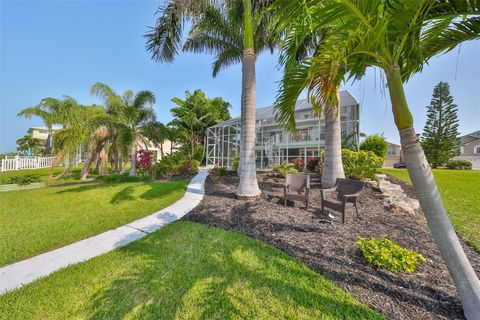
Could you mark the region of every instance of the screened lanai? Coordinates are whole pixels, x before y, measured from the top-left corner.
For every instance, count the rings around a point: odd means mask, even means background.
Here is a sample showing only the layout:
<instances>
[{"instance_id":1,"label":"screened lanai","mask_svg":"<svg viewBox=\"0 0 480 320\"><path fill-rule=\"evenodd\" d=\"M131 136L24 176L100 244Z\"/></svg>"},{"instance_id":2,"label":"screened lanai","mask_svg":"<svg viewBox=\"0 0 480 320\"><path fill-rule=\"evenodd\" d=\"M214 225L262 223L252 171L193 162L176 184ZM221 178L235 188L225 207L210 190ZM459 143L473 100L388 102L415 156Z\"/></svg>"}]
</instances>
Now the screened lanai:
<instances>
[{"instance_id":1,"label":"screened lanai","mask_svg":"<svg viewBox=\"0 0 480 320\"><path fill-rule=\"evenodd\" d=\"M304 159L305 164L310 156L318 156L325 143L324 139L325 125L323 116L319 117L314 114L312 107L306 98L296 102L295 113L297 132L287 132L275 122L273 105L256 109L256 164L258 169L268 169L274 164L291 161L298 158ZM240 123L240 117L236 117L211 127L207 128L206 151L206 159L207 165L230 168L235 158L239 156L241 132ZM359 102L347 91L340 91L340 103L342 135L349 138L350 142L358 145L359 133Z\"/></svg>"}]
</instances>

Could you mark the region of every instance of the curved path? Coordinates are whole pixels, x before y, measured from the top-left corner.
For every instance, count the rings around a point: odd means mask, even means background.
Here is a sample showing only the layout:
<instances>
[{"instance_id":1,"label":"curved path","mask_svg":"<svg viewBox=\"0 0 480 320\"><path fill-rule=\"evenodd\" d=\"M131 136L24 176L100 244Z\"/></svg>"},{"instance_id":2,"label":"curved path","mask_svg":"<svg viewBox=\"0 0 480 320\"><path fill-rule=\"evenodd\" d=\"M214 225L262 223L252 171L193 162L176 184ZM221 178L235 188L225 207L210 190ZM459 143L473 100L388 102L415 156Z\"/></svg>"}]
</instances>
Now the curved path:
<instances>
[{"instance_id":1,"label":"curved path","mask_svg":"<svg viewBox=\"0 0 480 320\"><path fill-rule=\"evenodd\" d=\"M159 229L165 225L182 217L200 203L203 198L205 180L208 174L208 169L202 168L199 172L190 182L183 197L172 205L153 214L137 220L123 226L117 228L57 249L47 252L19 262L0 268L0 295L25 285L54 272L69 265L84 261L103 254L141 238Z\"/></svg>"}]
</instances>

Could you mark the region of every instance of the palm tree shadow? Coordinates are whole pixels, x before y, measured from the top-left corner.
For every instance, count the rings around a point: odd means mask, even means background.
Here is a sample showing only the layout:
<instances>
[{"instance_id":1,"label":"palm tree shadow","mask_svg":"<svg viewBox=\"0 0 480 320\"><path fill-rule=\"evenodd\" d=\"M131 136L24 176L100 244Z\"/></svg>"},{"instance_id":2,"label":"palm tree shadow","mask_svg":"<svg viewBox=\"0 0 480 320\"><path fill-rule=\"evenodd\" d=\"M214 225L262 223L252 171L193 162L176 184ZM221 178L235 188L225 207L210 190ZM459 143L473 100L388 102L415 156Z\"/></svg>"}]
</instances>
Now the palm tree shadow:
<instances>
[{"instance_id":1,"label":"palm tree shadow","mask_svg":"<svg viewBox=\"0 0 480 320\"><path fill-rule=\"evenodd\" d=\"M118 192L114 195L110 201L110 204L118 204L122 202L135 200L135 198L133 195L134 191L134 187L132 186L127 186L127 187Z\"/></svg>"}]
</instances>

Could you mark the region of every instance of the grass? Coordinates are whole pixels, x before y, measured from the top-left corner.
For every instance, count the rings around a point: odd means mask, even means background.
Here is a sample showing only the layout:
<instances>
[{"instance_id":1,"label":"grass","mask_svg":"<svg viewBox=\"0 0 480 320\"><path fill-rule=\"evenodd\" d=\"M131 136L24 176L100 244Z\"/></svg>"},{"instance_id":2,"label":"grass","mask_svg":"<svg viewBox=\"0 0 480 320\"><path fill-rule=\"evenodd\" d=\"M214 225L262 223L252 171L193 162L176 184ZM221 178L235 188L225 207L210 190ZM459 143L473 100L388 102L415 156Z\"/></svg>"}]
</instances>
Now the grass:
<instances>
[{"instance_id":1,"label":"grass","mask_svg":"<svg viewBox=\"0 0 480 320\"><path fill-rule=\"evenodd\" d=\"M72 169L71 173L67 176L63 178L55 179L49 177L50 168L35 169L29 170L8 171L6 172L0 173L0 183L6 183L10 177L27 176L34 178L38 178L42 180L47 182L48 185L65 184L63 183L79 182L81 170L81 167L77 167ZM66 168L62 167L54 167L53 171L53 175L55 176L61 173Z\"/></svg>"},{"instance_id":2,"label":"grass","mask_svg":"<svg viewBox=\"0 0 480 320\"><path fill-rule=\"evenodd\" d=\"M381 319L382 317L322 276L285 254L263 243L240 234L189 222L175 222L140 240L89 261L69 267L20 289L0 297L0 319L174 319Z\"/></svg>"},{"instance_id":3,"label":"grass","mask_svg":"<svg viewBox=\"0 0 480 320\"><path fill-rule=\"evenodd\" d=\"M433 173L446 209L451 219L454 228L465 238L468 243L478 250L480 249L480 171L468 170L463 171L459 170L433 169ZM382 171L407 182L411 182L406 169L382 169Z\"/></svg>"},{"instance_id":4,"label":"grass","mask_svg":"<svg viewBox=\"0 0 480 320\"><path fill-rule=\"evenodd\" d=\"M12 263L53 249L122 225L157 211L173 203L183 196L188 180L183 180L172 182L156 182L146 183L140 182L93 184L9 192L0 192L0 219L1 223L0 242L0 266Z\"/></svg>"}]
</instances>

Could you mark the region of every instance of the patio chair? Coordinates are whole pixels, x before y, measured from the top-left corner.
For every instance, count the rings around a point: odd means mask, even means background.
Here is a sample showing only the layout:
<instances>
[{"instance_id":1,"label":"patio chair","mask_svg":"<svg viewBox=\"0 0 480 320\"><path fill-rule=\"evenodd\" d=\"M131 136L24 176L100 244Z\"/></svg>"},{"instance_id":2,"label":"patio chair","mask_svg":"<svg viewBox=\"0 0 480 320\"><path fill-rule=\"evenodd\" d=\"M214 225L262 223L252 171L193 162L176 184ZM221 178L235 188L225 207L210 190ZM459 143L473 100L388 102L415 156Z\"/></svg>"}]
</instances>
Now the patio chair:
<instances>
[{"instance_id":1,"label":"patio chair","mask_svg":"<svg viewBox=\"0 0 480 320\"><path fill-rule=\"evenodd\" d=\"M302 174L287 174L286 176L284 188L284 206L287 207L287 200L300 201L305 202L305 208L308 208L308 200L310 185L310 176Z\"/></svg>"},{"instance_id":2,"label":"patio chair","mask_svg":"<svg viewBox=\"0 0 480 320\"><path fill-rule=\"evenodd\" d=\"M351 203L355 207L357 218L360 218L357 206L358 197L363 189L365 184L365 182L357 180L345 179L337 179L334 187L329 189L321 189L321 195L322 213L325 207L329 208L342 213L342 223L345 223L345 216L346 208L347 204ZM336 199L332 198L326 199L326 194L338 193Z\"/></svg>"}]
</instances>

